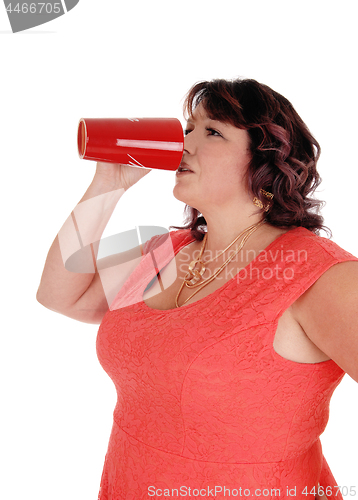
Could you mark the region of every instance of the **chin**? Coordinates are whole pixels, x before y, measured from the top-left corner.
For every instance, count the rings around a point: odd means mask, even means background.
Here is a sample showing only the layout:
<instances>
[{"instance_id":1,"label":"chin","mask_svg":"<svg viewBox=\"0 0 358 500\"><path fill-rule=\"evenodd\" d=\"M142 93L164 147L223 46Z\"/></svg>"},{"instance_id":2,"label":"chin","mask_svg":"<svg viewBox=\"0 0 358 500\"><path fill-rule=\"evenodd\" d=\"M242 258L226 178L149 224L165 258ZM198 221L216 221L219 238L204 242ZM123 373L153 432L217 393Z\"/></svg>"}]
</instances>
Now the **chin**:
<instances>
[{"instance_id":1,"label":"chin","mask_svg":"<svg viewBox=\"0 0 358 500\"><path fill-rule=\"evenodd\" d=\"M182 187L179 183L174 185L173 191L173 195L177 200L182 202L187 205L198 210L198 211L202 213L200 209L199 210L198 205L203 206L201 205L205 205L205 201L208 202L206 199L199 201L199 195L195 196L195 194L190 196L189 191L190 190L183 186Z\"/></svg>"},{"instance_id":2,"label":"chin","mask_svg":"<svg viewBox=\"0 0 358 500\"><path fill-rule=\"evenodd\" d=\"M187 197L185 197L185 194L180 192L180 187L176 184L173 189L173 195L177 200L182 202L186 204L190 204L188 201Z\"/></svg>"}]
</instances>

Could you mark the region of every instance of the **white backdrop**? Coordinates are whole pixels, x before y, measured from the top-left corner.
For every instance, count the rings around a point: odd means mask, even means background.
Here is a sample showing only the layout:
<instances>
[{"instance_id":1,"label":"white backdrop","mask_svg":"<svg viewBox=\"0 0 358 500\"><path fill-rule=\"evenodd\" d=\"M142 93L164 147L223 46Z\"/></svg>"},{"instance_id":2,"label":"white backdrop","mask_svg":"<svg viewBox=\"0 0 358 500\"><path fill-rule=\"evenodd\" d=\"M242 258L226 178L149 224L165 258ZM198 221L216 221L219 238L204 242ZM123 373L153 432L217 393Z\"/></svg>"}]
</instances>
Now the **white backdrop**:
<instances>
[{"instance_id":1,"label":"white backdrop","mask_svg":"<svg viewBox=\"0 0 358 500\"><path fill-rule=\"evenodd\" d=\"M170 116L182 119L182 98L191 85L201 79L244 77L254 78L272 87L290 100L320 143L323 151L318 167L324 180L317 195L328 202L323 212L326 225L332 229L334 241L358 257L357 221L357 158L355 150L357 133L356 64L357 38L355 20L356 2L344 0L340 3L314 0L297 2L222 0L218 3L194 0L177 2L146 0L133 2L82 0L73 10L58 19L29 31L12 34L4 7L0 4L1 90L0 140L1 144L2 264L1 403L1 498L8 500L96 500L116 399L114 386L99 364L95 350L97 325L84 324L47 310L36 301L35 296L48 249L62 224L84 193L93 177L95 164L78 158L76 144L77 123L80 117ZM124 195L106 229L105 236L141 225L181 225L184 205L173 197L174 172L152 172ZM357 432L358 385L346 375L332 398L330 422L322 437L324 452L339 485L358 485Z\"/></svg>"}]
</instances>

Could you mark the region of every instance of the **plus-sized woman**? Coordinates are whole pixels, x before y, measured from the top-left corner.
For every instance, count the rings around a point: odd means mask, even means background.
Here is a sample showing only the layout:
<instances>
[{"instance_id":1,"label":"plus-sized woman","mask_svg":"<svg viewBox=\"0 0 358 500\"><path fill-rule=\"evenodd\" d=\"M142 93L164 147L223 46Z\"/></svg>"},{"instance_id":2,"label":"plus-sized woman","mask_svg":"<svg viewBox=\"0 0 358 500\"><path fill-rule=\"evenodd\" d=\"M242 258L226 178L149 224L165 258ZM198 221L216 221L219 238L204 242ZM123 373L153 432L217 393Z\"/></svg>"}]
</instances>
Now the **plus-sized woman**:
<instances>
[{"instance_id":1,"label":"plus-sized woman","mask_svg":"<svg viewBox=\"0 0 358 500\"><path fill-rule=\"evenodd\" d=\"M325 496L343 499L323 454L319 437L327 425L330 397L346 372L358 382L358 260L319 232L324 229L319 202L312 196L320 181L316 166L321 148L288 100L256 80L198 82L189 92L185 104L187 120L183 159L175 178L174 197L186 204L186 225L148 240L145 245L97 261L92 272L68 271L63 262L76 249L72 224L88 243L98 241L121 195L150 170L121 165L98 163L94 179L70 218L64 223L49 252L38 293L38 300L50 309L87 323L100 323L97 339L99 361L117 386L118 399L101 481L99 500L137 500L147 498L193 496L204 498L225 498L239 496L304 499ZM94 245L91 254L82 254L82 261L96 254Z\"/></svg>"}]
</instances>

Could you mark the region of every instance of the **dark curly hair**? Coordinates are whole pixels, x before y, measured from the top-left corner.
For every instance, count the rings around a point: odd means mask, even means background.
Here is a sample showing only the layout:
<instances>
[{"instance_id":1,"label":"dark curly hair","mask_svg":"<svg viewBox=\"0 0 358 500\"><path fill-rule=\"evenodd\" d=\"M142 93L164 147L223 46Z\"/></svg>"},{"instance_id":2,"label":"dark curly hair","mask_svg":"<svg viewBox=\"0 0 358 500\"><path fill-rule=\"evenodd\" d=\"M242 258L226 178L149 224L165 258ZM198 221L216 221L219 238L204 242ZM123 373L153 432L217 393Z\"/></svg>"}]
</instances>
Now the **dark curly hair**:
<instances>
[{"instance_id":1,"label":"dark curly hair","mask_svg":"<svg viewBox=\"0 0 358 500\"><path fill-rule=\"evenodd\" d=\"M238 79L232 80L217 79L210 81L203 81L196 84L189 90L184 103L184 116L190 117L200 102L210 118L231 124L238 128L247 130L250 138L251 159L246 174L247 185L253 196L257 198L265 205L267 201L260 189L273 193L274 197L265 218L268 223L279 228L302 226L317 234L322 229L329 233L329 229L323 226L323 218L319 212L324 203L310 196L322 181L315 167L321 152L320 146L291 104L287 99L267 86L252 79ZM169 226L176 229L190 229L196 240L202 240L205 234L206 220L197 209L186 205L184 211L185 217L185 227Z\"/></svg>"}]
</instances>

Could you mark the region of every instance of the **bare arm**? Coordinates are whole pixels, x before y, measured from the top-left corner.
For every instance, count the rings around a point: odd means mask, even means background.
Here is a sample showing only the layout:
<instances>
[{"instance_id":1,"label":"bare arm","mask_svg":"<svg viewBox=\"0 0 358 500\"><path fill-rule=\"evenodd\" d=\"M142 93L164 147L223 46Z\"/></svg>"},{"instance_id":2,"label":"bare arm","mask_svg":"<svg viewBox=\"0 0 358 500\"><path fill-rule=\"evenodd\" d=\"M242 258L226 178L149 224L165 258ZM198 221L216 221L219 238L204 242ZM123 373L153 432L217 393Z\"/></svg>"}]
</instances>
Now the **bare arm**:
<instances>
[{"instance_id":1,"label":"bare arm","mask_svg":"<svg viewBox=\"0 0 358 500\"><path fill-rule=\"evenodd\" d=\"M66 220L51 246L47 256L36 298L44 306L54 311L88 323L99 323L108 307L107 299L97 270L96 261L98 246L94 243L99 241L108 222L119 200L125 191L151 170L141 169L124 165L98 163L95 175L88 189L70 216ZM138 248L129 251L130 255L125 257L130 261L141 252Z\"/></svg>"},{"instance_id":2,"label":"bare arm","mask_svg":"<svg viewBox=\"0 0 358 500\"><path fill-rule=\"evenodd\" d=\"M358 262L349 261L334 265L329 269L295 302L294 307L296 318L312 342L332 359L358 383Z\"/></svg>"}]
</instances>

